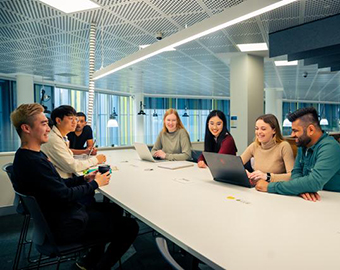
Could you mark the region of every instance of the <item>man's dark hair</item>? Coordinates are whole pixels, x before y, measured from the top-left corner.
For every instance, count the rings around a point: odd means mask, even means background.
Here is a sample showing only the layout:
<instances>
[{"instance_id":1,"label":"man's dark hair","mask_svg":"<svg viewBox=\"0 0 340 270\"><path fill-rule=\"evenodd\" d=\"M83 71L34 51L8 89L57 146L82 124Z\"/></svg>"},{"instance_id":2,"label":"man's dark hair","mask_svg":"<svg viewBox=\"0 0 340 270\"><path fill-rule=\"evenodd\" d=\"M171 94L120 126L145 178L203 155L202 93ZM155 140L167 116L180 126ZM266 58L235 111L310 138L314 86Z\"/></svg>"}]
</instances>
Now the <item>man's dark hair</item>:
<instances>
[{"instance_id":1,"label":"man's dark hair","mask_svg":"<svg viewBox=\"0 0 340 270\"><path fill-rule=\"evenodd\" d=\"M301 121L303 126L306 127L311 124L312 124L320 129L321 129L320 123L319 122L318 113L314 107L306 107L298 110L289 114L287 117L290 122L293 122L297 120L298 118Z\"/></svg>"},{"instance_id":2,"label":"man's dark hair","mask_svg":"<svg viewBox=\"0 0 340 270\"><path fill-rule=\"evenodd\" d=\"M54 125L56 125L56 119L57 117L63 120L64 117L67 116L76 116L77 112L76 111L72 106L66 105L61 105L52 111L51 115L51 119L52 119Z\"/></svg>"},{"instance_id":3,"label":"man's dark hair","mask_svg":"<svg viewBox=\"0 0 340 270\"><path fill-rule=\"evenodd\" d=\"M86 116L83 112L77 112L77 114L75 114L79 117L84 117L86 122L87 117Z\"/></svg>"}]
</instances>

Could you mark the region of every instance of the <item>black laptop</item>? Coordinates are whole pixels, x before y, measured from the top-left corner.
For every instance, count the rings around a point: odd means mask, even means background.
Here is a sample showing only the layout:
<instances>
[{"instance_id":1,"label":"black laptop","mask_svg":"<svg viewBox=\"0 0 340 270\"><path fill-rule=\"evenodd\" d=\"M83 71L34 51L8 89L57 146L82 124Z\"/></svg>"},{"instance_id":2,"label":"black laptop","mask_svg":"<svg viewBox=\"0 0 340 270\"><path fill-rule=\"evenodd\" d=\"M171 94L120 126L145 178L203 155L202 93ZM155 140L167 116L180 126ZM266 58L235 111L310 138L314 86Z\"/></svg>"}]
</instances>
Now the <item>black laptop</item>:
<instances>
[{"instance_id":1,"label":"black laptop","mask_svg":"<svg viewBox=\"0 0 340 270\"><path fill-rule=\"evenodd\" d=\"M213 176L216 181L228 183L245 187L251 188L252 186L250 183L241 159L239 156L230 155L226 154L222 154L207 152L203 152L206 161Z\"/></svg>"}]
</instances>

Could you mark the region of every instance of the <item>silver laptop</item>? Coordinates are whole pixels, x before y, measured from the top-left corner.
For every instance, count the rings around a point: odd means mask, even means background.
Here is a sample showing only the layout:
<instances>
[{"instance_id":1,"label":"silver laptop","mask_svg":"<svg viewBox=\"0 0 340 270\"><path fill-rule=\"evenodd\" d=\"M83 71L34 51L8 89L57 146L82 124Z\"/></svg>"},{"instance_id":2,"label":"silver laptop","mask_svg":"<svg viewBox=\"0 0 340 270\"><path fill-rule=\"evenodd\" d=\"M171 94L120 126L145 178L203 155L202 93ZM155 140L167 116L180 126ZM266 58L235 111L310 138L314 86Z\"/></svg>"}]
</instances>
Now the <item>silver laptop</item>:
<instances>
[{"instance_id":1,"label":"silver laptop","mask_svg":"<svg viewBox=\"0 0 340 270\"><path fill-rule=\"evenodd\" d=\"M250 188L252 186L250 183L244 168L241 158L237 156L225 154L221 154L208 152L203 152L204 157L214 178L214 180Z\"/></svg>"},{"instance_id":2,"label":"silver laptop","mask_svg":"<svg viewBox=\"0 0 340 270\"><path fill-rule=\"evenodd\" d=\"M151 162L155 162L166 161L164 160L159 160L154 158L151 153L148 147L145 143L139 143L135 142L134 145L135 148L140 158L140 159Z\"/></svg>"}]
</instances>

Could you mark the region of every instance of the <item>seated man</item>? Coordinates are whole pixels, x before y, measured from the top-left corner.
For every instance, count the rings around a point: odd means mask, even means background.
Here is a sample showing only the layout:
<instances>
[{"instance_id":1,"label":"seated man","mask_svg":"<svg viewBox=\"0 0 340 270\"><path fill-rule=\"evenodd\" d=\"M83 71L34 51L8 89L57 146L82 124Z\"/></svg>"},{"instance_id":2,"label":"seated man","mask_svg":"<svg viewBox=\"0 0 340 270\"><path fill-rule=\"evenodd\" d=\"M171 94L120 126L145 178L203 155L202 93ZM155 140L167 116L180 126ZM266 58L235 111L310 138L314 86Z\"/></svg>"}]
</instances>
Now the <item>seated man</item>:
<instances>
[{"instance_id":1,"label":"seated man","mask_svg":"<svg viewBox=\"0 0 340 270\"><path fill-rule=\"evenodd\" d=\"M298 147L298 154L296 158L290 181L282 182L269 183L263 180L258 181L255 188L260 191L290 195L300 195L305 199L315 201L321 199L317 191L324 189L324 190L340 192L340 146L336 140L323 132L320 126L317 111L312 107L308 108L302 108L290 114L288 118L292 123L292 136L295 140Z\"/></svg>"},{"instance_id":2,"label":"seated man","mask_svg":"<svg viewBox=\"0 0 340 270\"><path fill-rule=\"evenodd\" d=\"M50 129L47 119L43 112L43 107L38 104L21 104L11 115L11 120L17 131L21 140L21 146L16 152L13 165L13 185L15 190L21 193L35 197L45 217L58 244L78 242L85 243L92 239L100 239L110 244L104 254L105 245L99 245L91 250L85 262L88 269L110 269L126 251L130 246L138 234L138 226L135 220L121 216L121 211L113 204L94 203L88 210L78 202L82 197L91 194L97 188L108 184L110 180L109 172L104 174L94 173L86 177L82 176L65 179L61 178L53 165L41 150L41 145L47 142Z\"/></svg>"},{"instance_id":3,"label":"seated man","mask_svg":"<svg viewBox=\"0 0 340 270\"><path fill-rule=\"evenodd\" d=\"M95 155L96 155L97 151L94 147L96 147L94 145L92 129L89 125L87 125L86 119L86 115L82 112L77 112L78 121L76 126L76 130L71 132L67 134L68 139L70 143L70 148L74 155L88 154ZM86 143L86 148L85 146Z\"/></svg>"},{"instance_id":4,"label":"seated man","mask_svg":"<svg viewBox=\"0 0 340 270\"><path fill-rule=\"evenodd\" d=\"M49 135L49 139L47 143L42 145L42 151L45 153L56 168L61 177L66 178L70 177L77 172L80 172L90 167L106 161L106 157L102 154L97 156L89 157L88 159L84 160L75 159L72 152L69 147L69 143L66 135L70 132L75 130L77 122L76 112L73 107L66 105L62 105L52 111L51 116L54 125Z\"/></svg>"}]
</instances>

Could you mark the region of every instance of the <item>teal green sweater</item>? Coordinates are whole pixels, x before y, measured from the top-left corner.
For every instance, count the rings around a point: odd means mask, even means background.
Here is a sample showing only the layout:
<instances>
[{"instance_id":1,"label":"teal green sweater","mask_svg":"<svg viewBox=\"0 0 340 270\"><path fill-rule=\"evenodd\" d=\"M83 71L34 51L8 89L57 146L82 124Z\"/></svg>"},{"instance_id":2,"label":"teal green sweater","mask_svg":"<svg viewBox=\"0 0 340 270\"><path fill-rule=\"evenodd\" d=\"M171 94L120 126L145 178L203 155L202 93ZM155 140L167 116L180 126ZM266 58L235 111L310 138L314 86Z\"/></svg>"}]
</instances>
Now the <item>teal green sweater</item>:
<instances>
[{"instance_id":1,"label":"teal green sweater","mask_svg":"<svg viewBox=\"0 0 340 270\"><path fill-rule=\"evenodd\" d=\"M298 150L298 154L296 158L294 168L291 175L291 180L286 182L273 182L268 185L268 192L273 193L277 193L287 195L296 195L308 192L316 192L323 189L326 190L340 192L340 146L336 140L324 133L318 141L314 145L309 148L301 147Z\"/></svg>"}]
</instances>

